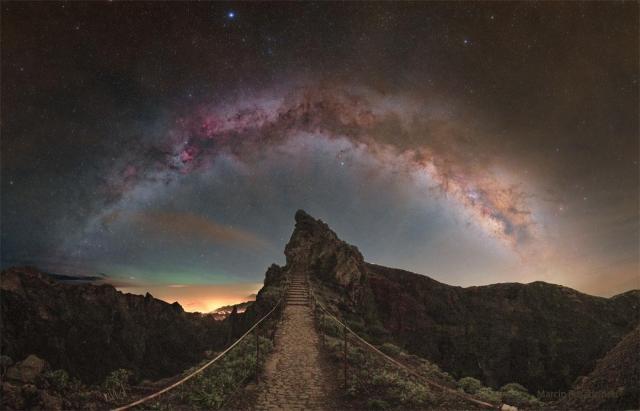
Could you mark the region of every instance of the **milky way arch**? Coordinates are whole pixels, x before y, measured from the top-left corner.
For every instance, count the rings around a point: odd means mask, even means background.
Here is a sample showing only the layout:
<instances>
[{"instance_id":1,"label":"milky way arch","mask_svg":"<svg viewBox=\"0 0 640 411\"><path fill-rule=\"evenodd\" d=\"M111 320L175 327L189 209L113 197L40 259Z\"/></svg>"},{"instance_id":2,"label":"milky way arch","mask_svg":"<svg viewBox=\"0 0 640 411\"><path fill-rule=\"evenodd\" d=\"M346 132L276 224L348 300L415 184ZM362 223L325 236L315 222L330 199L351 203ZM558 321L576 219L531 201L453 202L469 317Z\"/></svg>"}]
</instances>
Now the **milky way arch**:
<instances>
[{"instance_id":1,"label":"milky way arch","mask_svg":"<svg viewBox=\"0 0 640 411\"><path fill-rule=\"evenodd\" d=\"M170 128L160 140L144 148L143 154L117 169L107 186L111 196L121 198L140 182L152 179L170 180L180 175L207 170L221 154L234 156L238 161L247 162L266 148L279 145L302 134L329 139L347 138L353 145L363 148L381 164L413 175L426 174L439 192L461 204L474 222L496 238L517 250L536 238L536 225L527 202L527 195L521 188L504 183L489 169L490 160L457 120L444 110L437 110L427 104L407 98L385 96L367 89L336 87L299 87L283 92L264 93L260 96L246 97L229 104L204 105L185 111L175 118Z\"/></svg>"}]
</instances>

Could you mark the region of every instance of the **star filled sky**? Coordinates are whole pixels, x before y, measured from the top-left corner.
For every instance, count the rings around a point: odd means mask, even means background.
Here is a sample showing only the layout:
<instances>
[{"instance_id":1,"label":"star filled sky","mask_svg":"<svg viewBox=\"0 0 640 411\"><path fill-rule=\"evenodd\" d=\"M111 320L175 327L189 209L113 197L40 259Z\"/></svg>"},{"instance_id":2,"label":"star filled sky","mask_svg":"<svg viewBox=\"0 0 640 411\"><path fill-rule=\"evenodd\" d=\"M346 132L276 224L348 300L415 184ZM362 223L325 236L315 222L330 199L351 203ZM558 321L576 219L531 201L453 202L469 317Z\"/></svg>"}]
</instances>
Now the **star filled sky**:
<instances>
[{"instance_id":1,"label":"star filled sky","mask_svg":"<svg viewBox=\"0 0 640 411\"><path fill-rule=\"evenodd\" d=\"M422 273L443 282L462 286L543 280L605 297L639 286L638 4L634 2L428 2L376 3L2 2L1 254L3 267L26 263L61 274L101 274L120 289L178 301L188 310L207 311L221 305L242 301L259 288L268 264L284 262L283 249L292 231L294 211L301 208L328 223L343 239L358 246L367 261Z\"/></svg>"}]
</instances>

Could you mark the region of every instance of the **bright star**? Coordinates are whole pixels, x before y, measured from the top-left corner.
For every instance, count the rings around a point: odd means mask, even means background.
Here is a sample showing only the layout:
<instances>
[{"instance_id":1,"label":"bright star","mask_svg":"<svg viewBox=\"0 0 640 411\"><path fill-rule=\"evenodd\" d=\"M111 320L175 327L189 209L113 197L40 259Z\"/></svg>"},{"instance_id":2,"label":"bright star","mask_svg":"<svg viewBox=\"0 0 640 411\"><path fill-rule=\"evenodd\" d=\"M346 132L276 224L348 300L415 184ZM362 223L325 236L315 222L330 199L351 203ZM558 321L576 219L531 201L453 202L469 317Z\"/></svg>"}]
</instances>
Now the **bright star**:
<instances>
[{"instance_id":1,"label":"bright star","mask_svg":"<svg viewBox=\"0 0 640 411\"><path fill-rule=\"evenodd\" d=\"M230 19L234 19L236 15L234 11L230 11L227 13L227 17Z\"/></svg>"}]
</instances>

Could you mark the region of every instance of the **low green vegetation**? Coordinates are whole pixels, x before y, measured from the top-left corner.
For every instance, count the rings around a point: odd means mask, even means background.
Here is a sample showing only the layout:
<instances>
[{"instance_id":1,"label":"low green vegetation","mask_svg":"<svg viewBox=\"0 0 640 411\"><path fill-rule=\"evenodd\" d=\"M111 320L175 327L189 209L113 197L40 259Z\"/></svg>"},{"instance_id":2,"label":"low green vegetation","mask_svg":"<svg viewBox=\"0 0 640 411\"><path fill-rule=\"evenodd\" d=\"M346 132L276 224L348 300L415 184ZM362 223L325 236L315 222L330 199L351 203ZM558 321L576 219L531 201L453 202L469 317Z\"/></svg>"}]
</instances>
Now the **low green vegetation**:
<instances>
[{"instance_id":1,"label":"low green vegetation","mask_svg":"<svg viewBox=\"0 0 640 411\"><path fill-rule=\"evenodd\" d=\"M388 343L384 343L380 346L380 350L386 354L392 357L399 356L402 352L401 348L400 348L393 344L386 342Z\"/></svg>"},{"instance_id":2,"label":"low green vegetation","mask_svg":"<svg viewBox=\"0 0 640 411\"><path fill-rule=\"evenodd\" d=\"M273 348L272 342L268 338L260 337L260 362L256 367L256 340L250 337L243 341L217 362L175 390L168 400L164 398L163 403L179 404L184 405L191 409L220 409L236 391L244 387L247 381L256 377L256 370L263 366L265 357ZM160 403L151 404L151 409L163 409Z\"/></svg>"},{"instance_id":3,"label":"low green vegetation","mask_svg":"<svg viewBox=\"0 0 640 411\"><path fill-rule=\"evenodd\" d=\"M465 392L472 395L478 399L495 404L505 403L514 406L525 408L536 408L543 405L535 396L531 395L525 387L517 383L508 383L496 391L489 387L483 386L480 380L470 377L463 377L458 382L458 386Z\"/></svg>"},{"instance_id":4,"label":"low green vegetation","mask_svg":"<svg viewBox=\"0 0 640 411\"><path fill-rule=\"evenodd\" d=\"M256 367L256 349L255 340L251 338L247 341L243 342L226 356L222 358L220 364L213 367L195 378L187 387L185 399L188 404L199 407L211 409L219 409L224 403L228 396L244 385L248 379L255 378L257 367L262 367L266 354L272 350L273 346L269 339L260 337L260 349L261 353L260 362Z\"/></svg>"},{"instance_id":5,"label":"low green vegetation","mask_svg":"<svg viewBox=\"0 0 640 411\"><path fill-rule=\"evenodd\" d=\"M347 351L348 367L348 385L346 391L347 400L354 402L357 406L368 409L388 409L393 407L407 409L423 408L435 405L432 394L429 388L415 381L403 372L388 366L381 362L366 350L349 342ZM344 356L344 349L342 331L338 328L339 332L337 338L333 336L326 336L326 347L331 357L334 361L340 378L342 378L342 363ZM327 326L328 331L337 329Z\"/></svg>"},{"instance_id":6,"label":"low green vegetation","mask_svg":"<svg viewBox=\"0 0 640 411\"><path fill-rule=\"evenodd\" d=\"M537 399L534 395L528 393L528 390L523 386L517 383L509 383L500 388L501 398L504 403L521 407L537 407L542 405L542 402Z\"/></svg>"},{"instance_id":7,"label":"low green vegetation","mask_svg":"<svg viewBox=\"0 0 640 411\"><path fill-rule=\"evenodd\" d=\"M62 369L58 369L58 370L47 372L44 377L49 384L51 388L57 392L64 392L69 385L70 381L70 377L66 371Z\"/></svg>"},{"instance_id":8,"label":"low green vegetation","mask_svg":"<svg viewBox=\"0 0 640 411\"><path fill-rule=\"evenodd\" d=\"M130 370L122 369L118 369L111 372L105 379L101 387L105 398L108 401L117 401L127 397L130 389L130 379L133 374Z\"/></svg>"},{"instance_id":9,"label":"low green vegetation","mask_svg":"<svg viewBox=\"0 0 640 411\"><path fill-rule=\"evenodd\" d=\"M431 387L422 380L392 365L386 360L355 343L353 336L349 336L347 353L348 369L348 380L345 392L346 399L356 407L370 409L400 409L445 408L453 409L474 407L469 402L448 392ZM470 377L465 377L457 381L450 375L431 362L417 356L409 354L400 347L387 340L376 346L379 350L415 371L429 380L471 396L477 399L496 405L505 403L522 408L538 408L543 405L536 397L528 393L526 388L516 383L507 384L499 390L484 386L480 380ZM320 316L317 322L318 327L325 337L325 348L334 361L337 379L344 385L343 369L344 353L344 328L329 317ZM350 328L357 332L354 328L363 328L364 325L352 319L349 323Z\"/></svg>"},{"instance_id":10,"label":"low green vegetation","mask_svg":"<svg viewBox=\"0 0 640 411\"><path fill-rule=\"evenodd\" d=\"M458 382L459 387L463 389L467 393L472 394L476 394L482 388L482 383L477 379L470 377L463 377Z\"/></svg>"}]
</instances>

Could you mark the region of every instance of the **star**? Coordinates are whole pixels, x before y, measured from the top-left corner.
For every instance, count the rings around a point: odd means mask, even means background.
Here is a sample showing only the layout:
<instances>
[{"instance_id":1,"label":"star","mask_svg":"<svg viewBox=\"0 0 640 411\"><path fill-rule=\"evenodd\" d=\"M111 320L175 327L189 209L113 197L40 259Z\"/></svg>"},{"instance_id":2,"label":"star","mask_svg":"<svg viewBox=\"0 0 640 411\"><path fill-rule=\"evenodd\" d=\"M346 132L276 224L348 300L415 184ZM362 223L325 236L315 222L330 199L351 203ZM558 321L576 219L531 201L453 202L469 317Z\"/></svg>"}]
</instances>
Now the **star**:
<instances>
[{"instance_id":1,"label":"star","mask_svg":"<svg viewBox=\"0 0 640 411\"><path fill-rule=\"evenodd\" d=\"M236 15L235 11L231 10L229 11L228 11L227 15L228 19L232 20L235 19Z\"/></svg>"}]
</instances>

